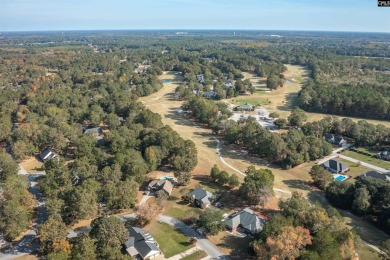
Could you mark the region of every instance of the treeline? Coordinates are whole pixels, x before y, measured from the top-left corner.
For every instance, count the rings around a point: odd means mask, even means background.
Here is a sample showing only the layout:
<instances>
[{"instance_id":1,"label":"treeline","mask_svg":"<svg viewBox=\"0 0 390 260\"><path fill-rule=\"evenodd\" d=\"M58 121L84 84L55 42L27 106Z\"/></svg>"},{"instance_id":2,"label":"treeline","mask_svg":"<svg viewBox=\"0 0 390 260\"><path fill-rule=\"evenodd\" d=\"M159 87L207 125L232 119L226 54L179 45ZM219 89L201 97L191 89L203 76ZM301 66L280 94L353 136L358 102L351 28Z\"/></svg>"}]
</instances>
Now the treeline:
<instances>
[{"instance_id":1,"label":"treeline","mask_svg":"<svg viewBox=\"0 0 390 260\"><path fill-rule=\"evenodd\" d=\"M29 187L27 177L22 175L17 175L18 169L19 168L11 156L1 151L0 158L0 231L4 236L6 240L11 241L18 237L23 232L28 229L32 222L33 216L33 208L36 203L28 190Z\"/></svg>"},{"instance_id":2,"label":"treeline","mask_svg":"<svg viewBox=\"0 0 390 260\"><path fill-rule=\"evenodd\" d=\"M379 149L383 146L386 146L390 144L390 129L380 124L378 125L371 124L364 120L356 122L349 118L341 118L334 116L328 116L323 119L319 121L313 122L309 122L301 127L302 131L307 135L313 135L320 138L326 134L324 133L333 133L338 135L342 135L354 139L354 146L370 147L375 149Z\"/></svg>"},{"instance_id":3,"label":"treeline","mask_svg":"<svg viewBox=\"0 0 390 260\"><path fill-rule=\"evenodd\" d=\"M281 134L272 132L261 127L254 118L243 119L238 122L227 120L230 112L225 108L226 104L213 102L199 97L192 97L182 106L187 110L191 111L192 115L202 123L206 124L213 129L214 133L223 135L225 140L229 143L243 146L252 154L266 159L270 162L278 164L285 168L290 168L311 160L315 160L323 157L331 153L332 149L331 145L324 141L321 136L317 136L306 133L298 129L292 128L286 133ZM303 118L302 111L295 109L290 118L290 124L294 126L300 126L303 122Z\"/></svg>"},{"instance_id":4,"label":"treeline","mask_svg":"<svg viewBox=\"0 0 390 260\"><path fill-rule=\"evenodd\" d=\"M384 231L389 234L390 232L390 222L389 224L390 212L389 210L390 206L389 200L390 192L390 184L385 181L376 179L369 177L363 177L358 179L354 184L349 182L335 182L329 185L326 189L326 198L336 207L350 210L366 219L370 220L377 224Z\"/></svg>"},{"instance_id":5,"label":"treeline","mask_svg":"<svg viewBox=\"0 0 390 260\"><path fill-rule=\"evenodd\" d=\"M294 192L291 198L284 201L279 201L279 207L281 212L273 216L271 220L266 223L260 235L260 239L254 242L253 247L256 254L259 259L353 259L356 254L356 248L359 244L359 238L354 231L350 229L345 225L343 217L333 208L324 208L317 204L313 206L308 203L307 199L298 193Z\"/></svg>"}]
</instances>

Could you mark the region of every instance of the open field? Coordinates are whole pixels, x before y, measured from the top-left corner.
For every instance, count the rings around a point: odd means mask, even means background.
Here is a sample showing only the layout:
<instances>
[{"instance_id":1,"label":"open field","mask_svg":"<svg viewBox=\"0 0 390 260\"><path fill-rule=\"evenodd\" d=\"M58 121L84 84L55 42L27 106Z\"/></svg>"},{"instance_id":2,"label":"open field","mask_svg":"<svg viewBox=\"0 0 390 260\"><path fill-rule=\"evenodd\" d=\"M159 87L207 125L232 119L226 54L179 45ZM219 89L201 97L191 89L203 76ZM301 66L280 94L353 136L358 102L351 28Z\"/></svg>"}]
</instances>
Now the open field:
<instances>
[{"instance_id":1,"label":"open field","mask_svg":"<svg viewBox=\"0 0 390 260\"><path fill-rule=\"evenodd\" d=\"M378 158L372 157L349 150L345 150L342 154L349 157L365 162L369 163L373 165L387 169L389 169L390 167L390 162L382 160Z\"/></svg>"},{"instance_id":2,"label":"open field","mask_svg":"<svg viewBox=\"0 0 390 260\"><path fill-rule=\"evenodd\" d=\"M200 250L197 251L187 256L182 258L181 260L200 260L206 257L207 255L204 251Z\"/></svg>"},{"instance_id":3,"label":"open field","mask_svg":"<svg viewBox=\"0 0 390 260\"><path fill-rule=\"evenodd\" d=\"M144 230L151 233L151 234L160 246L160 250L164 253L165 259L183 252L195 246L189 242L189 238L187 237L175 228L167 224L158 222L153 220L151 224L144 228Z\"/></svg>"},{"instance_id":4,"label":"open field","mask_svg":"<svg viewBox=\"0 0 390 260\"><path fill-rule=\"evenodd\" d=\"M173 93L178 83L165 83L163 88L159 91L147 97L139 98L144 105L154 112L159 113L162 117L163 123L169 125L185 139L190 139L195 143L198 153L198 164L193 171L193 180L190 182L196 182L197 177L208 175L212 166L216 163L220 169L226 171L231 174L236 173L242 182L244 176L234 171L222 163L218 155L216 148L217 143L212 135L210 130L194 121L185 115L176 113L176 109L180 107L183 102L173 100ZM248 166L253 165L259 168L267 168L272 170L275 176L275 188L291 191L298 191L309 197L313 201L323 199L323 193L311 185L311 179L308 173L314 162L306 163L289 170L284 170L278 167L258 158L252 157L235 147L221 142L220 145L222 156L227 163L242 172L246 170ZM346 218L348 226L357 228L358 233L367 241L375 245L380 245L382 241L388 239L388 236L371 224L352 215ZM186 204L184 209L179 209L184 206L178 204L181 194L174 191L173 195L177 197L176 202L168 201L165 211L166 215L174 214L180 219L189 208ZM276 104L286 105L285 110L278 108L287 116L292 105L286 104L288 92L286 87L285 93L279 95L278 102L271 103L277 110ZM166 73L160 79L168 78L180 80L179 76ZM276 197L281 198L285 198L290 195L280 192L275 192ZM290 90L290 95L298 92L301 86L295 86ZM297 80L299 75L304 75L303 72L293 76L293 67L289 75L293 78ZM272 211L272 208L276 208L274 203L271 208L267 205L263 211Z\"/></svg>"},{"instance_id":5,"label":"open field","mask_svg":"<svg viewBox=\"0 0 390 260\"><path fill-rule=\"evenodd\" d=\"M42 171L42 168L43 164L40 160L39 161L37 157L30 157L19 164L22 166L23 166L28 173L36 173Z\"/></svg>"},{"instance_id":6,"label":"open field","mask_svg":"<svg viewBox=\"0 0 390 260\"><path fill-rule=\"evenodd\" d=\"M375 260L379 260L383 258L380 258L377 252L368 246L363 244L359 246L358 246L357 250L359 255L359 258L363 260L364 259Z\"/></svg>"}]
</instances>

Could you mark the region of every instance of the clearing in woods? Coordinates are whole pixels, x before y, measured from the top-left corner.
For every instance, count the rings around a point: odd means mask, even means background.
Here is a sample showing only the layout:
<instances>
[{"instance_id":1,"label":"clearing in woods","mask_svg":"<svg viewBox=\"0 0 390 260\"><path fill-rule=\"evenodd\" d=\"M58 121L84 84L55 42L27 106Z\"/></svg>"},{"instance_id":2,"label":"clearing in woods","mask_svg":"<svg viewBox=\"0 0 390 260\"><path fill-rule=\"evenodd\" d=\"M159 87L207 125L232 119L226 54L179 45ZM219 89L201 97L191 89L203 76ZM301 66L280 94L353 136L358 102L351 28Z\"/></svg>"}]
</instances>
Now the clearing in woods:
<instances>
[{"instance_id":1,"label":"clearing in woods","mask_svg":"<svg viewBox=\"0 0 390 260\"><path fill-rule=\"evenodd\" d=\"M163 123L171 127L185 139L190 139L195 143L198 153L198 164L193 172L193 177L208 175L212 166L216 163L221 170L225 170L231 174L236 173L242 181L243 176L223 164L220 159L216 149L216 142L210 130L194 121L187 115L177 113L177 109L182 105L183 101L175 101L173 98L175 89L181 82L181 76L172 72L165 72L159 79L173 79L174 82L164 83L164 87L157 92L147 97L143 97L138 99L148 108L152 111L160 114L162 118ZM323 193L310 185L311 179L308 173L314 162L304 164L289 170L284 170L277 166L269 164L265 161L258 158L252 157L234 146L226 145L222 142L220 143L221 155L228 164L244 172L248 166L254 165L258 168L268 168L272 170L275 176L275 188L292 191L299 191L313 200L323 199ZM289 97L296 95L300 88L302 81L302 77L307 74L302 67L289 65L286 78L296 79L297 83L290 83L294 86L294 90L286 88L279 91L275 101L272 92L268 95L271 100L271 111L279 111L284 113L283 115L287 116L292 106L289 102ZM367 241L372 244L379 246L382 241L388 239L387 235L369 223L354 216L348 216L348 224L352 227L358 227L358 233ZM281 197L285 198L286 194L279 192L275 192L277 197Z\"/></svg>"}]
</instances>

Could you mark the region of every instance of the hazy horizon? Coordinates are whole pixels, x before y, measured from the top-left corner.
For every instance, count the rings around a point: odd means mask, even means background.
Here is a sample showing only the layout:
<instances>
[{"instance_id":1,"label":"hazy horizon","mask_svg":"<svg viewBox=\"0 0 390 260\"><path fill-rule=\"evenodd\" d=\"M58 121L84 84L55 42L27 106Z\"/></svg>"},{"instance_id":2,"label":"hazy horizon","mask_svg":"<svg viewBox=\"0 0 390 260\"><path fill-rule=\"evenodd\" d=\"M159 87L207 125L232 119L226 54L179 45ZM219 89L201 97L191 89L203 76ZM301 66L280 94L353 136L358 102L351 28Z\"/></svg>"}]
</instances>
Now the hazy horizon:
<instances>
[{"instance_id":1,"label":"hazy horizon","mask_svg":"<svg viewBox=\"0 0 390 260\"><path fill-rule=\"evenodd\" d=\"M127 0L114 0L110 1L96 0L85 0L81 2L76 0L51 1L45 0L1 0L0 5L0 31L4 32L51 31L129 30L237 30L304 31L359 32L390 32L390 8L383 8L377 7L377 1L357 0L353 1L325 0L320 1L298 0L293 2L286 0L275 0L271 1L261 0L232 1L214 0L166 0L162 1L152 0L141 1Z\"/></svg>"}]
</instances>

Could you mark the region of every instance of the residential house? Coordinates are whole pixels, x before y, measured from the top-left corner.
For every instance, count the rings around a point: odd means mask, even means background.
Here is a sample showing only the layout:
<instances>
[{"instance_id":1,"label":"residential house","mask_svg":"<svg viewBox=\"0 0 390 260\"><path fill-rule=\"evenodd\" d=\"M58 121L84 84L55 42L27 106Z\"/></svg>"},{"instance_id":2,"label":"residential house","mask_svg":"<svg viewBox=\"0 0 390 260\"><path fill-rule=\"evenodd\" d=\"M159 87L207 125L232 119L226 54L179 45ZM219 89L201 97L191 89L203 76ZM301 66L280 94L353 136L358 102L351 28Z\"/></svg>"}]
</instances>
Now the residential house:
<instances>
[{"instance_id":1,"label":"residential house","mask_svg":"<svg viewBox=\"0 0 390 260\"><path fill-rule=\"evenodd\" d=\"M172 192L174 186L173 185L171 181L167 180L152 180L148 185L146 188L148 191L155 192L161 190L165 191L167 195L170 195Z\"/></svg>"},{"instance_id":2,"label":"residential house","mask_svg":"<svg viewBox=\"0 0 390 260\"><path fill-rule=\"evenodd\" d=\"M162 255L158 244L151 235L150 233L145 233L142 229L135 227L130 227L129 231L130 235L129 239L124 243L125 248L128 254L135 259L152 259L156 257Z\"/></svg>"},{"instance_id":3,"label":"residential house","mask_svg":"<svg viewBox=\"0 0 390 260\"><path fill-rule=\"evenodd\" d=\"M245 104L238 106L235 108L237 111L252 111L254 110L254 106L248 103L245 103Z\"/></svg>"},{"instance_id":4,"label":"residential house","mask_svg":"<svg viewBox=\"0 0 390 260\"><path fill-rule=\"evenodd\" d=\"M369 171L359 176L359 178L365 177L369 177L381 180L390 181L390 175L385 173L381 173L376 171Z\"/></svg>"},{"instance_id":5,"label":"residential house","mask_svg":"<svg viewBox=\"0 0 390 260\"><path fill-rule=\"evenodd\" d=\"M377 154L376 156L381 159L384 160L390 161L390 152L388 151L382 151L378 153Z\"/></svg>"},{"instance_id":6,"label":"residential house","mask_svg":"<svg viewBox=\"0 0 390 260\"><path fill-rule=\"evenodd\" d=\"M349 171L349 167L346 163L340 162L335 159L330 159L322 164L324 168L325 168L331 172L333 173L340 174L344 173L348 171Z\"/></svg>"},{"instance_id":7,"label":"residential house","mask_svg":"<svg viewBox=\"0 0 390 260\"><path fill-rule=\"evenodd\" d=\"M254 214L252 210L248 208L239 211L233 214L226 219L225 222L229 230L234 231L238 229L236 228L242 228L246 233L253 234L257 234L263 229L265 222L265 220L260 218L255 214Z\"/></svg>"},{"instance_id":8,"label":"residential house","mask_svg":"<svg viewBox=\"0 0 390 260\"><path fill-rule=\"evenodd\" d=\"M103 129L102 131L101 127L96 127L94 128L85 129L84 131L84 134L90 134L94 136L98 137L103 135Z\"/></svg>"},{"instance_id":9,"label":"residential house","mask_svg":"<svg viewBox=\"0 0 390 260\"><path fill-rule=\"evenodd\" d=\"M230 79L227 79L225 83L225 86L228 87L234 87L234 81Z\"/></svg>"},{"instance_id":10,"label":"residential house","mask_svg":"<svg viewBox=\"0 0 390 260\"><path fill-rule=\"evenodd\" d=\"M212 91L207 91L209 92L206 92L202 95L206 98L212 99L216 99L218 98L218 94L216 92Z\"/></svg>"},{"instance_id":11,"label":"residential house","mask_svg":"<svg viewBox=\"0 0 390 260\"><path fill-rule=\"evenodd\" d=\"M58 153L57 155L55 152L54 153L50 147L48 147L44 149L40 152L39 156L42 161L44 161L44 162L52 159L58 157Z\"/></svg>"},{"instance_id":12,"label":"residential house","mask_svg":"<svg viewBox=\"0 0 390 260\"><path fill-rule=\"evenodd\" d=\"M197 74L196 76L199 83L204 83L205 82L204 78L204 74Z\"/></svg>"},{"instance_id":13,"label":"residential house","mask_svg":"<svg viewBox=\"0 0 390 260\"><path fill-rule=\"evenodd\" d=\"M189 201L193 203L197 206L201 208L206 208L211 205L211 204L213 200L213 195L211 192L198 188L187 194L188 195L183 196L184 199Z\"/></svg>"},{"instance_id":14,"label":"residential house","mask_svg":"<svg viewBox=\"0 0 390 260\"><path fill-rule=\"evenodd\" d=\"M332 144L341 146L341 145L345 143L347 141L341 136L336 136L332 134L328 133L324 136L325 141L326 141Z\"/></svg>"}]
</instances>

